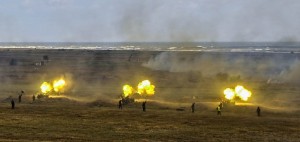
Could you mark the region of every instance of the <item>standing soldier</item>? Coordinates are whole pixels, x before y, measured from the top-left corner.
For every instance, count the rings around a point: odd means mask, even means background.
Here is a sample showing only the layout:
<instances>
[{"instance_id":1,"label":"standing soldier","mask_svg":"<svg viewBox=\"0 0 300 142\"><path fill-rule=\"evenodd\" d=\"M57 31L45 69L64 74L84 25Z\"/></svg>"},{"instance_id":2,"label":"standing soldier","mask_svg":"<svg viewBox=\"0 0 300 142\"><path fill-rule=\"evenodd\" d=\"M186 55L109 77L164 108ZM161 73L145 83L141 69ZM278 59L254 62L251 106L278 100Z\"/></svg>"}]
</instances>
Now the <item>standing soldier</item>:
<instances>
[{"instance_id":1,"label":"standing soldier","mask_svg":"<svg viewBox=\"0 0 300 142\"><path fill-rule=\"evenodd\" d=\"M223 101L221 101L219 105L221 110L223 107Z\"/></svg>"},{"instance_id":2,"label":"standing soldier","mask_svg":"<svg viewBox=\"0 0 300 142\"><path fill-rule=\"evenodd\" d=\"M146 110L146 102L145 100L142 104L142 108L145 113Z\"/></svg>"},{"instance_id":3,"label":"standing soldier","mask_svg":"<svg viewBox=\"0 0 300 142\"><path fill-rule=\"evenodd\" d=\"M15 107L15 103L13 99L11 101L11 109L14 109Z\"/></svg>"},{"instance_id":4,"label":"standing soldier","mask_svg":"<svg viewBox=\"0 0 300 142\"><path fill-rule=\"evenodd\" d=\"M34 94L32 97L33 102L34 102L36 97L35 96Z\"/></svg>"},{"instance_id":5,"label":"standing soldier","mask_svg":"<svg viewBox=\"0 0 300 142\"><path fill-rule=\"evenodd\" d=\"M22 94L20 94L19 97L18 101L19 99L19 103L21 103Z\"/></svg>"},{"instance_id":6,"label":"standing soldier","mask_svg":"<svg viewBox=\"0 0 300 142\"><path fill-rule=\"evenodd\" d=\"M119 109L123 110L122 109L122 100L119 100Z\"/></svg>"},{"instance_id":7,"label":"standing soldier","mask_svg":"<svg viewBox=\"0 0 300 142\"><path fill-rule=\"evenodd\" d=\"M19 96L19 103L21 103L22 96L24 92L25 91L21 90L21 94Z\"/></svg>"},{"instance_id":8,"label":"standing soldier","mask_svg":"<svg viewBox=\"0 0 300 142\"><path fill-rule=\"evenodd\" d=\"M219 105L217 108L217 115L220 115L221 117L221 107Z\"/></svg>"},{"instance_id":9,"label":"standing soldier","mask_svg":"<svg viewBox=\"0 0 300 142\"><path fill-rule=\"evenodd\" d=\"M191 106L191 110L193 114L195 110L195 104L194 102Z\"/></svg>"},{"instance_id":10,"label":"standing soldier","mask_svg":"<svg viewBox=\"0 0 300 142\"><path fill-rule=\"evenodd\" d=\"M260 112L261 110L259 106L258 105L256 112L257 110L257 116L259 117L260 116Z\"/></svg>"}]
</instances>

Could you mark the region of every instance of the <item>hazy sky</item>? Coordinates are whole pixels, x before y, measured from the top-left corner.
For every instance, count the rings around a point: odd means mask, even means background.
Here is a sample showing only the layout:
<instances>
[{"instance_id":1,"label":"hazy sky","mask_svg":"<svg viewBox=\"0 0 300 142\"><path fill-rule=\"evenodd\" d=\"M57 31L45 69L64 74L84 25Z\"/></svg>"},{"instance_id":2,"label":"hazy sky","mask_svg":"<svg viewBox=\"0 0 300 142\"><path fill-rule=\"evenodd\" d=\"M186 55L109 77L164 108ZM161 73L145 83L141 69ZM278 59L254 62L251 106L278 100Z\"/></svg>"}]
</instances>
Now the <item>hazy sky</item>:
<instances>
[{"instance_id":1,"label":"hazy sky","mask_svg":"<svg viewBox=\"0 0 300 142\"><path fill-rule=\"evenodd\" d=\"M300 0L0 0L0 42L75 42L80 42L84 41L88 42L119 41L300 41Z\"/></svg>"}]
</instances>

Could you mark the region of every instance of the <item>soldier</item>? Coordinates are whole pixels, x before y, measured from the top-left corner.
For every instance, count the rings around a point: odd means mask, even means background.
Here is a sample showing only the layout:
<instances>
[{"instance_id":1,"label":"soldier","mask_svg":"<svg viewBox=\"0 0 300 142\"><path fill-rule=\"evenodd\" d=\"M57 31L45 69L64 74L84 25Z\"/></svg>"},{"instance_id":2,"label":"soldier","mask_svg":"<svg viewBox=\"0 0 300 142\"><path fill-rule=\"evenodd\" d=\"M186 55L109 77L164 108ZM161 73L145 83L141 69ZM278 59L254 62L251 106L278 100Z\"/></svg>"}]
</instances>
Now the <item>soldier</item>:
<instances>
[{"instance_id":1,"label":"soldier","mask_svg":"<svg viewBox=\"0 0 300 142\"><path fill-rule=\"evenodd\" d=\"M142 104L143 111L145 112L146 110L146 102L145 100Z\"/></svg>"},{"instance_id":2,"label":"soldier","mask_svg":"<svg viewBox=\"0 0 300 142\"><path fill-rule=\"evenodd\" d=\"M195 109L195 103L192 103L191 108L192 113L194 113Z\"/></svg>"},{"instance_id":3,"label":"soldier","mask_svg":"<svg viewBox=\"0 0 300 142\"><path fill-rule=\"evenodd\" d=\"M32 97L33 102L34 102L36 98L34 94Z\"/></svg>"},{"instance_id":4,"label":"soldier","mask_svg":"<svg viewBox=\"0 0 300 142\"><path fill-rule=\"evenodd\" d=\"M219 105L221 110L223 107L223 101L221 101Z\"/></svg>"},{"instance_id":5,"label":"soldier","mask_svg":"<svg viewBox=\"0 0 300 142\"><path fill-rule=\"evenodd\" d=\"M259 117L260 116L260 112L261 110L259 106L258 105L256 112L257 110L257 116Z\"/></svg>"},{"instance_id":6,"label":"soldier","mask_svg":"<svg viewBox=\"0 0 300 142\"><path fill-rule=\"evenodd\" d=\"M217 108L217 115L220 115L221 117L221 107L219 105Z\"/></svg>"},{"instance_id":7,"label":"soldier","mask_svg":"<svg viewBox=\"0 0 300 142\"><path fill-rule=\"evenodd\" d=\"M122 109L122 100L119 100L119 109L123 110Z\"/></svg>"},{"instance_id":8,"label":"soldier","mask_svg":"<svg viewBox=\"0 0 300 142\"><path fill-rule=\"evenodd\" d=\"M11 101L11 109L14 109L15 107L15 103L13 99Z\"/></svg>"},{"instance_id":9,"label":"soldier","mask_svg":"<svg viewBox=\"0 0 300 142\"><path fill-rule=\"evenodd\" d=\"M19 96L19 103L21 103L22 96L24 92L25 91L21 90L21 94Z\"/></svg>"},{"instance_id":10,"label":"soldier","mask_svg":"<svg viewBox=\"0 0 300 142\"><path fill-rule=\"evenodd\" d=\"M19 103L21 103L22 94L20 94L19 97L18 101L19 99Z\"/></svg>"}]
</instances>

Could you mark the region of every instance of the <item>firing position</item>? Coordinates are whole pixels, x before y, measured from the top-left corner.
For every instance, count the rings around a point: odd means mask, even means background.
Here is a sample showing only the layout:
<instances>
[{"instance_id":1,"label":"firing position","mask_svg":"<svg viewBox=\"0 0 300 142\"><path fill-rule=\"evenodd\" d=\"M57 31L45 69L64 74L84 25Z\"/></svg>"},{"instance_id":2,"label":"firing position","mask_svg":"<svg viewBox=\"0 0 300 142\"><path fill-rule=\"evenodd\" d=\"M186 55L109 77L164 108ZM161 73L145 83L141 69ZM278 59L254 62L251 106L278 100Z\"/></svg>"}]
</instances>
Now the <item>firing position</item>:
<instances>
[{"instance_id":1,"label":"firing position","mask_svg":"<svg viewBox=\"0 0 300 142\"><path fill-rule=\"evenodd\" d=\"M122 101L123 100L119 100L119 109L123 110L122 109L122 104L123 106Z\"/></svg>"},{"instance_id":2,"label":"firing position","mask_svg":"<svg viewBox=\"0 0 300 142\"><path fill-rule=\"evenodd\" d=\"M257 113L258 118L260 115L261 110L259 106L258 106L256 111Z\"/></svg>"},{"instance_id":3,"label":"firing position","mask_svg":"<svg viewBox=\"0 0 300 142\"><path fill-rule=\"evenodd\" d=\"M195 110L195 104L194 102L191 106L191 110L193 114Z\"/></svg>"},{"instance_id":4,"label":"firing position","mask_svg":"<svg viewBox=\"0 0 300 142\"><path fill-rule=\"evenodd\" d=\"M145 100L142 104L142 108L145 113L146 110L146 102Z\"/></svg>"},{"instance_id":5,"label":"firing position","mask_svg":"<svg viewBox=\"0 0 300 142\"><path fill-rule=\"evenodd\" d=\"M13 99L11 101L11 109L14 109L15 107L15 103Z\"/></svg>"}]
</instances>

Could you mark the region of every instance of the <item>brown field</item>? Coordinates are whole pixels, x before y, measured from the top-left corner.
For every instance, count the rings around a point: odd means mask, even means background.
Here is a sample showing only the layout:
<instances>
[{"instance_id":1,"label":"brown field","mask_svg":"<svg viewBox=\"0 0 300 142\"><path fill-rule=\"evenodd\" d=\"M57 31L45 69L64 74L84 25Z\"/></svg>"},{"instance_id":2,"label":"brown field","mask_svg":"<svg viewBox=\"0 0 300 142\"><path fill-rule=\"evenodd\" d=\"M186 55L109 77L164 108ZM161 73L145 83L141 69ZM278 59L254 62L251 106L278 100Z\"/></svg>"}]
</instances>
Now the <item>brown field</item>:
<instances>
[{"instance_id":1,"label":"brown field","mask_svg":"<svg viewBox=\"0 0 300 142\"><path fill-rule=\"evenodd\" d=\"M300 88L298 84L286 83L266 84L266 80L254 78L245 78L237 79L233 76L225 79L219 76L206 76L197 71L185 72L171 72L147 68L141 65L161 52L155 51L108 51L72 50L41 50L1 49L0 56L0 77L1 84L0 89L1 93L0 114L0 141L300 141L300 112L298 108L300 103L299 96ZM125 106L123 110L118 110L117 105L124 84L135 85L143 79L149 79L156 86L155 95L147 98L137 97L137 99L148 100L147 107L147 112L142 112L140 102ZM249 105L242 105L227 107L222 111L222 116L217 116L215 109L222 96L223 88L241 83L253 92L253 95L249 100ZM42 99L32 102L31 95L39 93L41 82L56 79L64 76L68 85L63 93L67 98ZM16 98L21 89L25 91L22 103L18 103ZM10 96L16 100L16 106L15 110L10 109ZM257 118L255 110L258 105L262 107L262 116ZM49 61L45 62L43 66L35 65L41 61L45 55L49 56ZM191 113L189 109L192 102L196 102L196 113ZM179 107L185 107L185 111L175 111ZM182 53L186 56L193 56L194 53Z\"/></svg>"},{"instance_id":2,"label":"brown field","mask_svg":"<svg viewBox=\"0 0 300 142\"><path fill-rule=\"evenodd\" d=\"M149 102L147 112L142 112L139 106L127 108L126 106L123 110L118 110L117 107L100 107L74 103L67 103L63 102L57 103L46 103L48 104L35 103L17 104L16 110L11 110L8 104L1 104L0 122L1 126L0 141L9 141L13 140L20 141L111 141L300 141L300 131L299 114L288 113L280 113L262 112L262 117L257 117L255 113L255 108L248 107L244 108L242 107L232 111L224 110L222 116L217 116L215 110L203 110L196 108L195 114L188 111L177 111L174 109L161 109L154 106Z\"/></svg>"}]
</instances>

